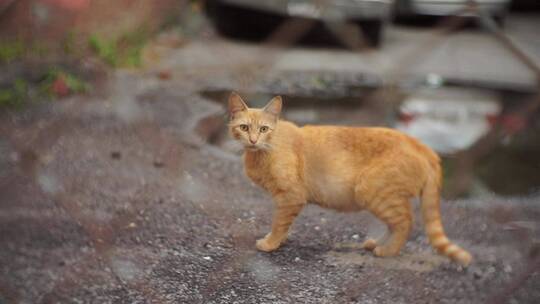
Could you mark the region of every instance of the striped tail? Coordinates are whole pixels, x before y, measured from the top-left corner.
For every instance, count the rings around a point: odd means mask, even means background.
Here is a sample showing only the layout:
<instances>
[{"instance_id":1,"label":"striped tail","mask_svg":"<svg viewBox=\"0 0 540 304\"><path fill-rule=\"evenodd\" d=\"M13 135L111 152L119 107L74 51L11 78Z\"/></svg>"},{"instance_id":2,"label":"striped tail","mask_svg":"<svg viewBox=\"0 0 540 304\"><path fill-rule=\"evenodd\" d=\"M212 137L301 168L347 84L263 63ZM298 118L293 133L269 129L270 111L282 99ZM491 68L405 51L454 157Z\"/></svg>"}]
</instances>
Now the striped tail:
<instances>
[{"instance_id":1,"label":"striped tail","mask_svg":"<svg viewBox=\"0 0 540 304\"><path fill-rule=\"evenodd\" d=\"M440 211L440 195L441 173L439 165L437 164L437 170L436 175L428 179L422 193L422 214L427 235L431 245L440 254L447 256L454 261L464 266L468 266L473 258L470 253L458 246L452 243L446 236L442 225Z\"/></svg>"}]
</instances>

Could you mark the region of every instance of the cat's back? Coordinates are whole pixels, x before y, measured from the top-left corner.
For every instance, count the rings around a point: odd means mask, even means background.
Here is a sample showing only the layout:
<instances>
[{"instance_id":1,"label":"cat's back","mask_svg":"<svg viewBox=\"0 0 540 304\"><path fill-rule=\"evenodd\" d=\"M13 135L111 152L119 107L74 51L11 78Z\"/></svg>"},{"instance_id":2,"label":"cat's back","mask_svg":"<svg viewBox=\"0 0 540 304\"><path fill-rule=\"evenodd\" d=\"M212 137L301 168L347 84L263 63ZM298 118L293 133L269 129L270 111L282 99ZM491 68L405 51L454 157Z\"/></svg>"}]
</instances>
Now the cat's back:
<instances>
[{"instance_id":1,"label":"cat's back","mask_svg":"<svg viewBox=\"0 0 540 304\"><path fill-rule=\"evenodd\" d=\"M334 126L318 126L308 125L301 128L306 144L312 146L312 148L339 150L354 152L373 153L379 153L388 149L394 148L396 143L400 142L404 143L408 140L408 136L398 131L389 128L371 127L356 127Z\"/></svg>"},{"instance_id":2,"label":"cat's back","mask_svg":"<svg viewBox=\"0 0 540 304\"><path fill-rule=\"evenodd\" d=\"M428 159L430 163L438 163L439 159L436 153L426 146L417 140L399 131L393 129L381 127L356 127L334 126L316 126L308 125L301 128L304 141L304 152L314 161L321 161L326 158L335 159L339 158L340 161L363 162L390 155L413 155L417 157Z\"/></svg>"}]
</instances>

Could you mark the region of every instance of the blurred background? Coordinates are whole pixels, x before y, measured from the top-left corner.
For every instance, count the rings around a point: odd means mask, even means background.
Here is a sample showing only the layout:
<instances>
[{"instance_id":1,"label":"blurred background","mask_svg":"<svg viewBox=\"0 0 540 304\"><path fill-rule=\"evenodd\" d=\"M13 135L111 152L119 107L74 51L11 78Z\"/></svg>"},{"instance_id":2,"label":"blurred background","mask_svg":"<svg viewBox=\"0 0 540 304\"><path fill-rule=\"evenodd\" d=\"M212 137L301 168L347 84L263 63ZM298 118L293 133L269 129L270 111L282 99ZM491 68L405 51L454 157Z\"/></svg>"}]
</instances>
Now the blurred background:
<instances>
[{"instance_id":1,"label":"blurred background","mask_svg":"<svg viewBox=\"0 0 540 304\"><path fill-rule=\"evenodd\" d=\"M528 0L160 0L0 0L0 303L536 303L540 302L540 39L540 1ZM392 127L414 136L441 154L445 173L441 216L449 237L472 252L476 262L466 270L456 266L431 252L419 217L409 242L399 258L377 259L358 248L365 236L384 233L383 226L367 214L341 214L309 206L295 223L288 244L273 254L256 253L253 243L268 231L272 204L270 198L243 176L240 147L227 137L226 99L232 90L239 92L252 107L260 107L276 94L284 97L284 118L301 125L316 124Z\"/></svg>"}]
</instances>

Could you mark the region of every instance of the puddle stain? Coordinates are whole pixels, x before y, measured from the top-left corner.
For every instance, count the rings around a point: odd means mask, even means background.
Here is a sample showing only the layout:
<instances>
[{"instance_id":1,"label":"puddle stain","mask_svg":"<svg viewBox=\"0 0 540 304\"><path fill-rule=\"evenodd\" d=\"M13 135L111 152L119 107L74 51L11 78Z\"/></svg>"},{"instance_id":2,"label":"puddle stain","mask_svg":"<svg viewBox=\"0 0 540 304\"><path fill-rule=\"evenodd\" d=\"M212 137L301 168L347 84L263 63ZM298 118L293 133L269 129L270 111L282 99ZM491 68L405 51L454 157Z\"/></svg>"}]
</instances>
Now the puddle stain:
<instances>
[{"instance_id":1,"label":"puddle stain","mask_svg":"<svg viewBox=\"0 0 540 304\"><path fill-rule=\"evenodd\" d=\"M270 282L278 276L280 272L280 268L272 263L271 260L258 257L259 256L254 256L246 262L245 266L250 273L252 274L257 281L262 284Z\"/></svg>"},{"instance_id":2,"label":"puddle stain","mask_svg":"<svg viewBox=\"0 0 540 304\"><path fill-rule=\"evenodd\" d=\"M113 270L122 280L127 281L131 281L141 277L144 275L143 271L132 261L124 257L112 256L111 259L110 264Z\"/></svg>"},{"instance_id":3,"label":"puddle stain","mask_svg":"<svg viewBox=\"0 0 540 304\"><path fill-rule=\"evenodd\" d=\"M38 184L44 193L54 195L59 192L63 191L63 187L60 181L54 176L50 174L43 173L39 173L36 178Z\"/></svg>"},{"instance_id":4,"label":"puddle stain","mask_svg":"<svg viewBox=\"0 0 540 304\"><path fill-rule=\"evenodd\" d=\"M178 179L178 189L180 189L185 197L189 200L195 202L207 200L209 196L208 190L202 181L192 175L188 172L184 170L184 174Z\"/></svg>"}]
</instances>

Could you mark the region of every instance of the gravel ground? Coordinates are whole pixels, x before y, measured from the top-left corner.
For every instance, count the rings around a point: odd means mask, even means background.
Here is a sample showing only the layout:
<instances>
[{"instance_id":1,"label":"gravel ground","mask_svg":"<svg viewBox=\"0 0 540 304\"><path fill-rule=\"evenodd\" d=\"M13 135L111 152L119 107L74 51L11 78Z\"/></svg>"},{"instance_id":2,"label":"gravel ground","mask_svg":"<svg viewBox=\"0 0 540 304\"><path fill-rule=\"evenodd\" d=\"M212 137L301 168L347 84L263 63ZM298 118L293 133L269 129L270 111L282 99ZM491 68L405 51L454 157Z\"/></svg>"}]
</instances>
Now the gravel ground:
<instances>
[{"instance_id":1,"label":"gravel ground","mask_svg":"<svg viewBox=\"0 0 540 304\"><path fill-rule=\"evenodd\" d=\"M255 252L253 243L269 229L271 200L244 177L239 156L207 143L193 132L201 119L222 114L222 107L172 85L163 85L148 76L117 73L113 87L120 93L126 87L137 88L119 97L114 89L106 100L78 97L41 106L16 114L4 114L1 120L0 226L2 249L0 253L0 291L3 303L26 303L480 303L499 293L527 268L531 236L525 233L537 232L540 213L536 198L518 199L493 197L474 200L444 201L442 213L448 236L471 251L477 259L469 269L461 269L431 252L419 222L401 256L378 260L358 247L368 233L379 233L382 227L367 214L342 214L309 206L295 223L289 242L281 249L271 254ZM535 272L510 298L516 303L536 303L540 298L539 273Z\"/></svg>"},{"instance_id":2,"label":"gravel ground","mask_svg":"<svg viewBox=\"0 0 540 304\"><path fill-rule=\"evenodd\" d=\"M322 90L314 79L336 79L331 76L316 76L260 70L255 64L249 71L266 76L254 82L252 72L240 73L251 61L236 62L233 55L219 64L217 60L207 65L186 60L210 55L177 52L153 68L141 72L117 71L111 75L106 93L95 96L79 96L34 106L21 112L0 114L0 303L496 303L540 303L540 272L537 267L540 208L537 197L485 197L442 202L443 221L450 239L469 249L476 259L470 268L463 269L434 254L428 245L421 223L417 223L409 241L399 257L380 259L358 248L365 237L382 233L383 227L368 214L345 214L308 206L295 223L289 241L279 250L270 254L257 252L254 244L270 228L271 199L244 176L240 157L223 139L217 144L214 140L224 122L224 108L198 92L207 89L226 89L250 86L262 91L272 91L277 87L296 92L308 92L305 86L315 83L315 91ZM385 114L368 106L358 109L358 117L348 109L341 110L349 119L371 124ZM362 76L348 75L341 82L346 85L367 79ZM172 80L160 80L155 72L169 68ZM339 110L328 121L340 122ZM297 111L287 113L292 117L306 118Z\"/></svg>"}]
</instances>

